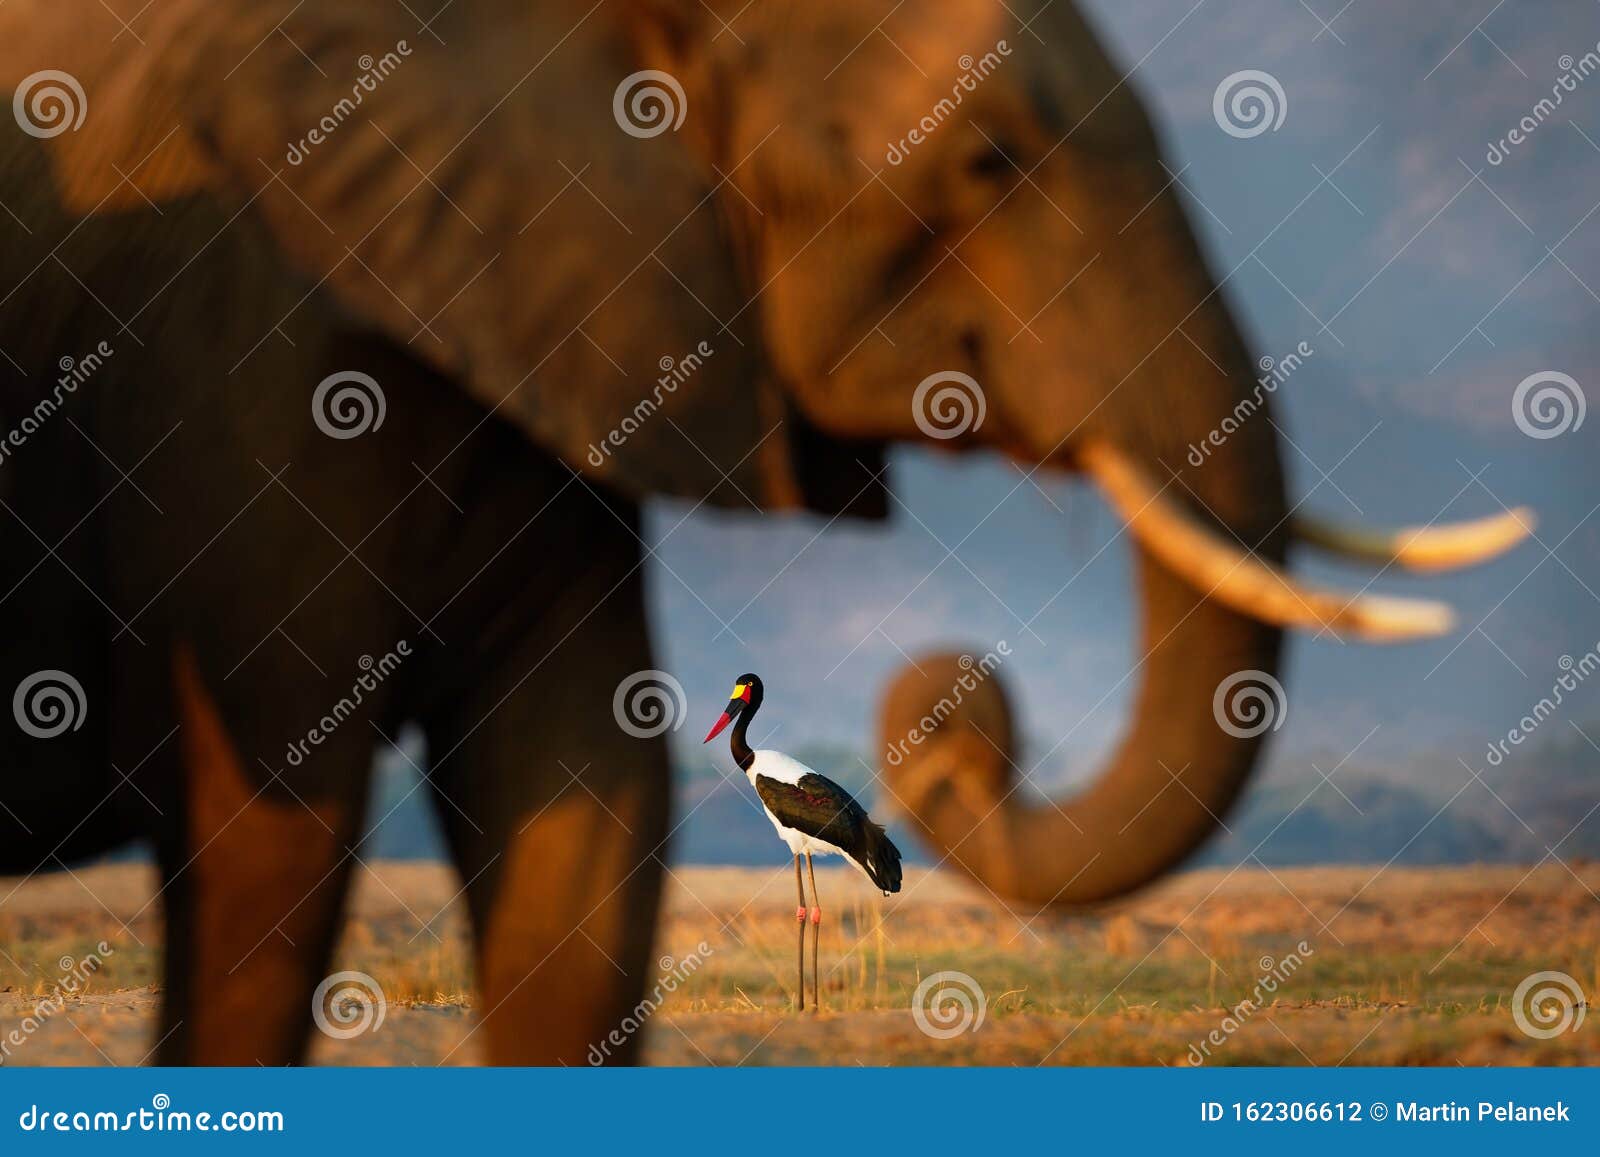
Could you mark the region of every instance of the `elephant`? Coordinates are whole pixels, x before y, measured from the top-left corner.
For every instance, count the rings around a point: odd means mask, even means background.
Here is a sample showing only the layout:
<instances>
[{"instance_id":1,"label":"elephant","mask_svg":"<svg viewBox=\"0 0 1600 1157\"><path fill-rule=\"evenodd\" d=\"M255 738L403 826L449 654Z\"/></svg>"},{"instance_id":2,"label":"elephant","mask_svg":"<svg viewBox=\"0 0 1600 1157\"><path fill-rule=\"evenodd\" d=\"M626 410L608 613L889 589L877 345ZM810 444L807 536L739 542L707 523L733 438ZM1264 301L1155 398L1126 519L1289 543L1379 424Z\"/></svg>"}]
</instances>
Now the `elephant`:
<instances>
[{"instance_id":1,"label":"elephant","mask_svg":"<svg viewBox=\"0 0 1600 1157\"><path fill-rule=\"evenodd\" d=\"M9 609L0 687L13 696L0 781L0 873L56 871L139 837L155 850L166 936L162 1063L285 1064L304 1058L354 862L372 758L411 723L427 737L425 781L463 884L482 1000L476 1036L491 1063L580 1063L645 993L671 815L666 740L618 725L618 690L656 667L644 595L641 502L662 495L734 511L880 519L888 513L887 451L904 442L1009 456L1027 469L1088 478L1123 519L1138 562L1141 685L1123 746L1080 796L1041 807L1016 798L1010 711L996 676L885 770L885 788L936 852L1007 899L1069 910L1127 893L1171 871L1213 830L1248 780L1265 737L1218 727L1213 697L1238 672L1275 679L1289 628L1384 643L1448 630L1444 606L1312 586L1288 573L1294 541L1387 569L1447 570L1501 554L1532 527L1524 509L1457 526L1372 531L1308 517L1286 494L1273 407L1166 173L1152 121L1082 15L1065 1L803 4L788 0L485 0L423 17L392 1L156 0L128 22L45 0L0 5L0 66L17 122L0 135L0 375L0 601ZM885 747L936 708L965 668L948 655L896 679L884 704ZM983 406L982 420L938 425L952 400ZM635 1038L607 1058L637 1061Z\"/></svg>"}]
</instances>

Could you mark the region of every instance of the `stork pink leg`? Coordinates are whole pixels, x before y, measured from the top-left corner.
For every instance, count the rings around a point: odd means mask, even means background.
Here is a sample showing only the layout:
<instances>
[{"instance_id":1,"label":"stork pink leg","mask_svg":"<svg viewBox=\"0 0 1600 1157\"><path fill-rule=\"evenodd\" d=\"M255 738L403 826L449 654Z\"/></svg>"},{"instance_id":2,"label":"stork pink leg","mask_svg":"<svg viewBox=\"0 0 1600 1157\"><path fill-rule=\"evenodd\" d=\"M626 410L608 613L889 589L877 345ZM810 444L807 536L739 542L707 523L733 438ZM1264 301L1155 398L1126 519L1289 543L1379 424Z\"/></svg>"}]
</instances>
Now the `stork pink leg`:
<instances>
[{"instance_id":1,"label":"stork pink leg","mask_svg":"<svg viewBox=\"0 0 1600 1157\"><path fill-rule=\"evenodd\" d=\"M804 1011L805 1005L804 949L807 912L806 900L799 855L794 855L794 863L798 897L797 920L799 937L797 963L799 976L795 1002L797 1011Z\"/></svg>"},{"instance_id":2,"label":"stork pink leg","mask_svg":"<svg viewBox=\"0 0 1600 1157\"><path fill-rule=\"evenodd\" d=\"M812 896L815 903L810 914L813 926L812 951L813 991L813 1012L820 1012L820 980L819 961L821 916L820 895L817 890L811 854L806 852L806 866L810 880Z\"/></svg>"}]
</instances>

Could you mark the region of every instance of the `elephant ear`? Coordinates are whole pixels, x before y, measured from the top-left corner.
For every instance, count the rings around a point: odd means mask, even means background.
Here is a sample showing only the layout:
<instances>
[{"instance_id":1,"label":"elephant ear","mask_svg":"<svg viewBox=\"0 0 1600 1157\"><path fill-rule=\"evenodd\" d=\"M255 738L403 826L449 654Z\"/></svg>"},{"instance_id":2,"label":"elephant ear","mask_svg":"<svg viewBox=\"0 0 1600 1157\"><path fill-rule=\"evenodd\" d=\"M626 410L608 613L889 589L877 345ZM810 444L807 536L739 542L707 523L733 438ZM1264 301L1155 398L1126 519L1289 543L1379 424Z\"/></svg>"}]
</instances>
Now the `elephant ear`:
<instances>
[{"instance_id":1,"label":"elephant ear","mask_svg":"<svg viewBox=\"0 0 1600 1157\"><path fill-rule=\"evenodd\" d=\"M664 28L661 5L507 1L447 6L426 25L396 2L302 5L289 0L171 0L136 23L143 47L83 37L69 5L13 0L7 82L18 61L72 71L88 103L83 125L47 142L63 199L77 212L111 212L198 191L261 219L310 288L304 308L318 308L328 298L461 384L490 410L575 467L633 494L669 493L730 505L795 506L873 514L881 504L871 480L881 450L832 442L808 427L765 372L751 296L723 216L721 178L701 147L714 107L694 108L676 77L645 74L653 47L682 40L683 29Z\"/></svg>"}]
</instances>

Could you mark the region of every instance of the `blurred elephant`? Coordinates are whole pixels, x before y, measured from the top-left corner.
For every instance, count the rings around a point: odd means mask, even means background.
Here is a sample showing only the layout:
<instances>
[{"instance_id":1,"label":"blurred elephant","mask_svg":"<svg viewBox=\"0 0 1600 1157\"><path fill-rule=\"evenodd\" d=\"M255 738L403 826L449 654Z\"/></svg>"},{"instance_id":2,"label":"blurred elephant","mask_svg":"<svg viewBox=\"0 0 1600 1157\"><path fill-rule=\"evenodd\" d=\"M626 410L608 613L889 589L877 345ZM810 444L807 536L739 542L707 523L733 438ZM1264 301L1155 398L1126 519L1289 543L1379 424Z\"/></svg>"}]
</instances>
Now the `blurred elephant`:
<instances>
[{"instance_id":1,"label":"blurred elephant","mask_svg":"<svg viewBox=\"0 0 1600 1157\"><path fill-rule=\"evenodd\" d=\"M144 834L158 852L168 941L163 1061L283 1064L305 1053L311 994L329 968L374 753L414 720L428 737L427 779L464 883L479 963L481 1040L493 1062L575 1063L634 1006L647 985L669 807L666 744L618 727L616 689L653 665L642 595L638 503L663 494L734 508L882 517L884 448L902 439L997 450L1033 467L1086 473L1125 519L1139 558L1143 681L1125 744L1087 792L1058 806L1032 807L1011 794L1008 713L994 681L890 771L889 784L936 848L1001 894L1040 904L1081 905L1129 891L1171 869L1211 831L1250 775L1262 738L1218 728L1212 696L1236 672L1276 673L1285 626L1396 640L1446 629L1443 607L1311 588L1281 568L1293 538L1387 565L1449 567L1497 554L1524 534L1525 513L1455 528L1377 535L1302 519L1286 501L1270 404L1172 191L1145 111L1066 1L802 4L784 0L498 0L446 6L426 23L392 0L301 5L290 0L156 0L120 29L93 7L13 0L0 8L0 67L17 121L0 132L3 588L8 615L2 686L17 689L0 793L0 872L46 871ZM895 685L884 720L888 738L931 710L960 669L935 663Z\"/></svg>"}]
</instances>

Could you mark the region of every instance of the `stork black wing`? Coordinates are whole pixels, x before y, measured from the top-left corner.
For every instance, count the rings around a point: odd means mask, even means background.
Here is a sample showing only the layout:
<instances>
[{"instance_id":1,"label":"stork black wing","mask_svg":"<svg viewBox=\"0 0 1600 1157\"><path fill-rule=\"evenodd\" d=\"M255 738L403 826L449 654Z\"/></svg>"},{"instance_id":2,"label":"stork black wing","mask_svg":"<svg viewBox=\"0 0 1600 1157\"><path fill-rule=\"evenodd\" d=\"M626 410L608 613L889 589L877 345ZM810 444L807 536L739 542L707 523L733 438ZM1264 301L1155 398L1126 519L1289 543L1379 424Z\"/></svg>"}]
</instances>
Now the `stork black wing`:
<instances>
[{"instance_id":1,"label":"stork black wing","mask_svg":"<svg viewBox=\"0 0 1600 1157\"><path fill-rule=\"evenodd\" d=\"M761 800L778 820L788 827L851 852L860 842L867 814L848 792L832 781L816 773L802 775L797 784L789 784L757 773L755 786Z\"/></svg>"},{"instance_id":2,"label":"stork black wing","mask_svg":"<svg viewBox=\"0 0 1600 1157\"><path fill-rule=\"evenodd\" d=\"M806 835L833 845L850 857L886 895L900 890L902 879L900 852L889 839L883 827L873 821L847 791L821 775L811 773L801 776L796 784L790 784L756 773L755 785L762 802L781 823Z\"/></svg>"}]
</instances>

